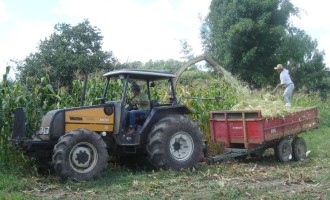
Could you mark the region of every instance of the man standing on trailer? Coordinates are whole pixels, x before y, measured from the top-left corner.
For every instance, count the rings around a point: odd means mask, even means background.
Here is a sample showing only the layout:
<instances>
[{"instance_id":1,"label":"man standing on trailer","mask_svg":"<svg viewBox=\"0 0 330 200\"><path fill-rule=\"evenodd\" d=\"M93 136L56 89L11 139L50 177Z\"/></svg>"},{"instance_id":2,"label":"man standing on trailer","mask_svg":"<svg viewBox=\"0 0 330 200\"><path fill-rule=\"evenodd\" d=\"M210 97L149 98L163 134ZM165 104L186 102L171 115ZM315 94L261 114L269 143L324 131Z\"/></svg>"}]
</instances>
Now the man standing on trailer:
<instances>
[{"instance_id":1,"label":"man standing on trailer","mask_svg":"<svg viewBox=\"0 0 330 200\"><path fill-rule=\"evenodd\" d=\"M285 88L283 95L285 103L286 103L285 106L290 107L291 107L291 101L292 95L294 88L294 83L293 83L289 74L289 70L285 69L282 64L278 64L274 69L280 74L280 84L278 84L276 88L283 87Z\"/></svg>"}]
</instances>

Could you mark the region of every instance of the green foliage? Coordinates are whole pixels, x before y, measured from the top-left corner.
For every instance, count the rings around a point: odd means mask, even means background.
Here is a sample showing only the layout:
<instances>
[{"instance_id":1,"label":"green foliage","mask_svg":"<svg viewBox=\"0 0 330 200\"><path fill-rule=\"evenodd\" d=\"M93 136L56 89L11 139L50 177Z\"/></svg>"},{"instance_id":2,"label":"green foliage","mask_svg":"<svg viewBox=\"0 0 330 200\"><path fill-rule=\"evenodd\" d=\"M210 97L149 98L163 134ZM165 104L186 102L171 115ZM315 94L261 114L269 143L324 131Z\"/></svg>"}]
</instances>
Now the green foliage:
<instances>
[{"instance_id":1,"label":"green foliage","mask_svg":"<svg viewBox=\"0 0 330 200\"><path fill-rule=\"evenodd\" d=\"M223 78L199 71L196 71L196 73L202 74L201 77L205 76L206 79L202 80L202 78L196 78L194 73L185 72L183 76L183 83L178 85L177 90L177 97L181 103L186 104L189 108L193 110L192 118L198 123L201 129L204 134L204 138L210 141L211 137L210 135L209 118L209 112L215 110L228 110L237 103L238 103L239 99L237 88L232 88ZM205 84L205 80L207 80L207 84ZM184 83L188 83L185 85L181 85Z\"/></svg>"},{"instance_id":2,"label":"green foliage","mask_svg":"<svg viewBox=\"0 0 330 200\"><path fill-rule=\"evenodd\" d=\"M195 69L189 70L191 69L187 69L181 76L179 81L181 85L188 85L193 82L194 86L203 85L204 85L205 80L212 79L212 75L207 71L200 71Z\"/></svg>"},{"instance_id":3,"label":"green foliage","mask_svg":"<svg viewBox=\"0 0 330 200\"><path fill-rule=\"evenodd\" d=\"M306 93L301 92L299 93L294 94L293 101L293 105L307 107L318 107L318 110L320 118L320 125L330 127L330 114L329 112L330 108L330 104L328 103L329 99L330 98L324 99L322 99L319 92L310 93L306 94Z\"/></svg>"},{"instance_id":4,"label":"green foliage","mask_svg":"<svg viewBox=\"0 0 330 200\"><path fill-rule=\"evenodd\" d=\"M155 60L157 61L149 60L148 62L144 63L138 61L126 63L121 66L123 68L136 69L155 70L160 70L171 71L169 72L175 73L183 63L179 61L171 59L169 60Z\"/></svg>"},{"instance_id":5,"label":"green foliage","mask_svg":"<svg viewBox=\"0 0 330 200\"><path fill-rule=\"evenodd\" d=\"M8 140L10 139L13 132L14 112L17 107L24 107L26 114L26 132L27 136L32 135L35 131L39 129L39 124L43 115L48 111L54 108L54 104L57 100L57 97L52 86L49 83L49 79L47 75L40 80L37 78L31 77L27 77L25 81L26 85L19 82L15 83L11 81L4 77L0 85L1 93L1 114L0 118L2 122L0 126L0 160L4 161L0 163L8 164L10 159L16 161L16 158L21 157L12 150L9 148L11 148L8 144ZM9 72L8 70L6 76Z\"/></svg>"},{"instance_id":6,"label":"green foliage","mask_svg":"<svg viewBox=\"0 0 330 200\"><path fill-rule=\"evenodd\" d=\"M286 68L289 69L295 85L298 89L302 89L304 86L307 92L321 90L323 97L330 89L330 85L327 81L326 67L323 61L324 53L317 50L318 43L303 31L295 28L291 28L283 39L283 45L278 49L277 54L279 58L279 63L284 60L287 64Z\"/></svg>"},{"instance_id":7,"label":"green foliage","mask_svg":"<svg viewBox=\"0 0 330 200\"><path fill-rule=\"evenodd\" d=\"M182 50L179 52L184 55L180 58L186 60L190 60L194 58L195 57L192 52L193 50L191 46L190 46L186 40L180 40Z\"/></svg>"},{"instance_id":8,"label":"green foliage","mask_svg":"<svg viewBox=\"0 0 330 200\"><path fill-rule=\"evenodd\" d=\"M210 8L210 12L202 28L202 36L205 49L210 54L224 67L235 75L239 75L243 80L258 87L264 85L273 74L272 68L273 64L276 59L275 52L281 45L281 40L285 35L285 31L288 26L288 20L290 15L296 12L292 4L287 0L267 0L263 1L253 0L234 1L226 0L212 0Z\"/></svg>"},{"instance_id":9,"label":"green foliage","mask_svg":"<svg viewBox=\"0 0 330 200\"><path fill-rule=\"evenodd\" d=\"M23 199L23 195L21 192L20 194L17 192L24 190L24 187L21 186L24 185L18 182L17 181L17 177L12 175L5 174L0 171L0 198L3 199ZM8 194L9 193L11 194Z\"/></svg>"},{"instance_id":10,"label":"green foliage","mask_svg":"<svg viewBox=\"0 0 330 200\"><path fill-rule=\"evenodd\" d=\"M22 81L26 80L26 77L38 77L39 79L47 74L51 81L51 85L54 87L66 86L70 88L71 84L74 79L74 72L79 72L85 75L89 73L94 72L101 69L112 70L117 63L116 59L113 57L112 52L106 52L102 51L102 41L103 37L98 28L91 25L88 20L86 20L73 27L68 24L57 24L54 29L54 33L48 38L40 42L37 52L28 56L23 62L16 62L17 68L19 71L19 77Z\"/></svg>"}]
</instances>

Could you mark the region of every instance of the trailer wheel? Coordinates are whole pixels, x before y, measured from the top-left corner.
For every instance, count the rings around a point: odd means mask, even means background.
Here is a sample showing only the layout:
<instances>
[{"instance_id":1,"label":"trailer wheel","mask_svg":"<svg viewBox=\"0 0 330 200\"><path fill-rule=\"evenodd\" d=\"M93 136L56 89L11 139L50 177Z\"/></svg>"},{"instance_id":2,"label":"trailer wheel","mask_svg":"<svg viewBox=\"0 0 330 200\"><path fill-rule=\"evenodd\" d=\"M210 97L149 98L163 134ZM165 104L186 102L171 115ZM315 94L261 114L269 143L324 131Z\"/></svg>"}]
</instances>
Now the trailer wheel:
<instances>
[{"instance_id":1,"label":"trailer wheel","mask_svg":"<svg viewBox=\"0 0 330 200\"><path fill-rule=\"evenodd\" d=\"M64 179L68 178L76 180L87 180L91 179L98 178L103 170L107 166L108 155L105 142L103 140L100 135L85 129L78 129L70 132L62 136L57 143L54 148L54 153L52 159L54 166L56 172Z\"/></svg>"},{"instance_id":2,"label":"trailer wheel","mask_svg":"<svg viewBox=\"0 0 330 200\"><path fill-rule=\"evenodd\" d=\"M276 158L280 161L283 162L287 162L291 160L292 156L292 150L291 145L287 139L282 139L277 145L274 149Z\"/></svg>"},{"instance_id":3,"label":"trailer wheel","mask_svg":"<svg viewBox=\"0 0 330 200\"><path fill-rule=\"evenodd\" d=\"M190 168L197 167L202 151L203 146L202 139L202 134L199 129L196 123L189 119L184 116L178 115L171 115L157 122L150 133L148 137L148 143L147 147L148 159L151 165L157 169L170 169L179 170L183 168Z\"/></svg>"},{"instance_id":4,"label":"trailer wheel","mask_svg":"<svg viewBox=\"0 0 330 200\"><path fill-rule=\"evenodd\" d=\"M304 139L299 137L295 137L292 142L291 144L292 146L292 151L293 159L297 161L298 161L302 160L306 158L307 146Z\"/></svg>"}]
</instances>

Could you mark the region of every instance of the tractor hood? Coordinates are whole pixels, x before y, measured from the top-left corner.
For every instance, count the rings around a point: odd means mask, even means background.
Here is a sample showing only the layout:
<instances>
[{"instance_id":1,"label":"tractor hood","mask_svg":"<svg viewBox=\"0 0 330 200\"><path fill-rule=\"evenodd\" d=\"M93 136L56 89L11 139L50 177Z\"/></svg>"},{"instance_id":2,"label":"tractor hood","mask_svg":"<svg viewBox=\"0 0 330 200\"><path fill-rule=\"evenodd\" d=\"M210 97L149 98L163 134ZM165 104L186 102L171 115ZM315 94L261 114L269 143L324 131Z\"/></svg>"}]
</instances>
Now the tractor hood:
<instances>
[{"instance_id":1,"label":"tractor hood","mask_svg":"<svg viewBox=\"0 0 330 200\"><path fill-rule=\"evenodd\" d=\"M36 134L40 139L45 140L57 140L64 132L65 123L65 119L64 115L65 111L64 109L57 109L59 110L54 110L50 111L43 117L39 131L38 130Z\"/></svg>"}]
</instances>

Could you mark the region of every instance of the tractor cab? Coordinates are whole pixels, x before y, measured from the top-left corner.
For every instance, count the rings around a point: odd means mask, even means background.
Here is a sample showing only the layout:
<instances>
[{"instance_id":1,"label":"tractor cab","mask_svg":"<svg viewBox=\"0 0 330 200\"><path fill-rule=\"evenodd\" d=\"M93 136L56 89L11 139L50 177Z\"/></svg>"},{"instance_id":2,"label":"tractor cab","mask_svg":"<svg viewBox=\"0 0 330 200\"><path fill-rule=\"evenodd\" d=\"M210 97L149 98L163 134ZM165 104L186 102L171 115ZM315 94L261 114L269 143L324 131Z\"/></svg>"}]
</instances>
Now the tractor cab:
<instances>
[{"instance_id":1,"label":"tractor cab","mask_svg":"<svg viewBox=\"0 0 330 200\"><path fill-rule=\"evenodd\" d=\"M175 77L175 75L169 72L163 71L139 70L128 70L124 69L122 70L114 71L103 74L106 79L106 84L102 98L97 98L101 103L111 105L114 109L114 125L113 134L118 144L125 145L138 145L146 142L146 133L150 130L152 122L161 118L160 114L164 116L169 112L179 109L174 112L190 113L189 109L177 105L176 93L173 81ZM133 123L131 120L132 112L140 114L136 116ZM143 101L139 101L135 97L143 95ZM133 93L137 86L140 94L138 95ZM127 130L131 129L135 130L133 135Z\"/></svg>"}]
</instances>

